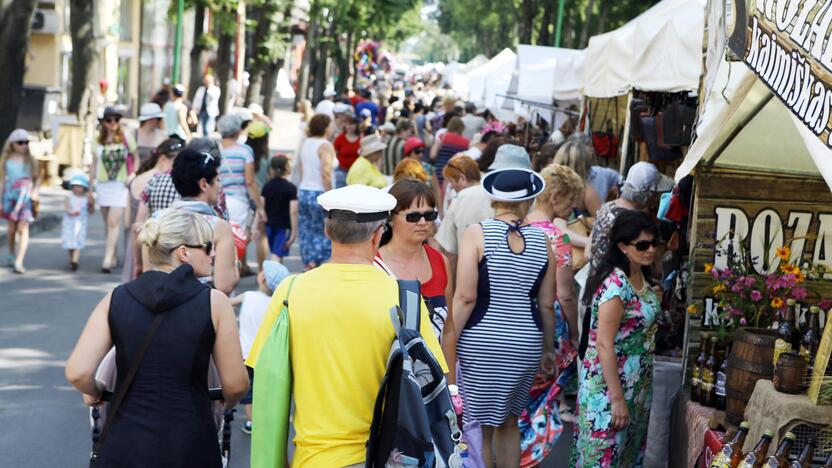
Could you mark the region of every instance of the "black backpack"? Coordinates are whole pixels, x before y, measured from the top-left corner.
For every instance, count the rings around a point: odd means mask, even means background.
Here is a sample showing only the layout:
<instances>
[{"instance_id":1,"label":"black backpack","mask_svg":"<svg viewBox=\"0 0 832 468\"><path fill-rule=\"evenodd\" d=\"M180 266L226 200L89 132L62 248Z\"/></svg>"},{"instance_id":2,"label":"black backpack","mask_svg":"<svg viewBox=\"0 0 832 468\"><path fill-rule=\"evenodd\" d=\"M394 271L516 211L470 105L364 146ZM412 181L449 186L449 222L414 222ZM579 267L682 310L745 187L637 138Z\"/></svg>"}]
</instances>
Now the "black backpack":
<instances>
[{"instance_id":1,"label":"black backpack","mask_svg":"<svg viewBox=\"0 0 832 468\"><path fill-rule=\"evenodd\" d=\"M445 466L451 466L449 460L460 437L460 433L443 372L437 361L425 344L419 331L421 306L420 285L418 281L398 280L400 307L391 307L390 314L397 335L392 344L385 376L377 396L367 449L365 467L370 468L382 468L388 464L398 466L435 467L437 455L442 458Z\"/></svg>"}]
</instances>

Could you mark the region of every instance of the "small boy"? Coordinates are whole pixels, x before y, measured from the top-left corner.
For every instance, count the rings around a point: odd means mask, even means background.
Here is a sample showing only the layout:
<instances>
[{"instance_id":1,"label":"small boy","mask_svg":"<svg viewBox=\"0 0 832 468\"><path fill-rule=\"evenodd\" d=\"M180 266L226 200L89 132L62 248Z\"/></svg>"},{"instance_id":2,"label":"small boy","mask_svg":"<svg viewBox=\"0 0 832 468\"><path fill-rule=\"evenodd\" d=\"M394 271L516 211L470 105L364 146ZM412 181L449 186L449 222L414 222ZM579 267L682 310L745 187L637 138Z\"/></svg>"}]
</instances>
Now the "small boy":
<instances>
[{"instance_id":1,"label":"small boy","mask_svg":"<svg viewBox=\"0 0 832 468\"><path fill-rule=\"evenodd\" d=\"M289 276L289 272L285 266L278 262L268 260L263 262L263 266L257 277L257 282L259 287L257 291L248 291L232 299L231 303L235 306L242 303L239 315L239 324L240 342L243 354L243 359L246 360L265 314L273 293L283 279ZM246 421L242 429L244 433L251 434L251 413L254 378L254 372L252 368L246 367L251 384L248 394L239 402L244 405Z\"/></svg>"},{"instance_id":2,"label":"small boy","mask_svg":"<svg viewBox=\"0 0 832 468\"><path fill-rule=\"evenodd\" d=\"M265 228L272 259L282 262L284 257L288 256L290 247L297 237L298 227L298 210L297 187L288 180L291 169L289 159L284 155L277 155L270 160L269 169L270 179L263 188L261 194L267 218Z\"/></svg>"}]
</instances>

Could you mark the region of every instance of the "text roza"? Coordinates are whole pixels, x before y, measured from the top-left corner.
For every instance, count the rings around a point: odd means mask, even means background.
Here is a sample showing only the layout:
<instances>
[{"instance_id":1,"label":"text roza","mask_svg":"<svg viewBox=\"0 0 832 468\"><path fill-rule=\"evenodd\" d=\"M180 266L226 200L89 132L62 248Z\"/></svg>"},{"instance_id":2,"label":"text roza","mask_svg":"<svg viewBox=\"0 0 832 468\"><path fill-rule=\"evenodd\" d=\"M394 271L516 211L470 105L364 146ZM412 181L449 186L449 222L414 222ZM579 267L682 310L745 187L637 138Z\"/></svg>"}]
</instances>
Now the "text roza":
<instances>
[{"instance_id":1,"label":"text roza","mask_svg":"<svg viewBox=\"0 0 832 468\"><path fill-rule=\"evenodd\" d=\"M759 77L809 129L819 136L826 132L832 108L832 90L827 78L820 76L811 69L813 64L819 65L828 73L832 74L832 41L826 42L832 22L832 0L757 0L755 14L751 22L751 39L745 62ZM823 140L828 146L832 146L831 134Z\"/></svg>"},{"instance_id":2,"label":"text roza","mask_svg":"<svg viewBox=\"0 0 832 468\"><path fill-rule=\"evenodd\" d=\"M728 256L718 255L718 251L726 251L738 252L740 243L747 243L749 254L756 272L762 275L770 274L778 270L780 262L774 251L790 239L791 254L790 263L802 265L805 252L807 248L807 240L814 239L814 245L811 251L811 262L818 265L824 265L832 271L832 213L814 213L810 211L789 211L785 224L779 213L772 209L764 209L758 212L755 217L751 219L740 207L719 206L715 208L716 222L716 240L723 243L714 253L713 265L721 270L728 266ZM790 230L792 234L787 237L784 232L784 227ZM825 274L824 279L832 279L832 274ZM810 227L818 230L810 233Z\"/></svg>"}]
</instances>

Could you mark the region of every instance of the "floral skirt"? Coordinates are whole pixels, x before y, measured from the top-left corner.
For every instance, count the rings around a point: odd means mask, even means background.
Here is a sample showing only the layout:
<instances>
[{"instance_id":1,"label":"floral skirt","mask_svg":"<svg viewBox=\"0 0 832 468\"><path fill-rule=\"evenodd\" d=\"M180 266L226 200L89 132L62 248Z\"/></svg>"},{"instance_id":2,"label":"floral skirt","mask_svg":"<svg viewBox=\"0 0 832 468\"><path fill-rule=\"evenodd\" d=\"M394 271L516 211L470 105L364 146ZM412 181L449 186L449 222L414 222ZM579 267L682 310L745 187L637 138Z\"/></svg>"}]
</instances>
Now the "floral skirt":
<instances>
[{"instance_id":1,"label":"floral skirt","mask_svg":"<svg viewBox=\"0 0 832 468\"><path fill-rule=\"evenodd\" d=\"M317 202L317 197L323 193L322 191L305 190L301 189L298 193L299 216L298 237L302 262L306 265L313 263L319 265L329 260L331 253L331 243L324 233L324 211Z\"/></svg>"},{"instance_id":2,"label":"floral skirt","mask_svg":"<svg viewBox=\"0 0 832 468\"><path fill-rule=\"evenodd\" d=\"M33 203L26 190L7 190L3 193L2 206L2 218L10 221L32 223L34 219Z\"/></svg>"}]
</instances>

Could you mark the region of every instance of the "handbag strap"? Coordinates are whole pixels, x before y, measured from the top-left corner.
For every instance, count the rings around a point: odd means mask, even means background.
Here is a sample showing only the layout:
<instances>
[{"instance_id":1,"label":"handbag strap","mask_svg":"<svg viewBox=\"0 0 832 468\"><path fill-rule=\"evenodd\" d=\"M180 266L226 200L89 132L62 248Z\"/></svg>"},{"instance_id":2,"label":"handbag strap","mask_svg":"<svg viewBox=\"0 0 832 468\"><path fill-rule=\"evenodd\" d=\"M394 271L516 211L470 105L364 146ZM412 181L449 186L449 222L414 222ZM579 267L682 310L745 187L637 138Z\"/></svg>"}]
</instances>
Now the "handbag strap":
<instances>
[{"instance_id":1,"label":"handbag strap","mask_svg":"<svg viewBox=\"0 0 832 468\"><path fill-rule=\"evenodd\" d=\"M138 351L131 364L131 366L114 399L106 421L99 438L94 445L91 455L91 460L96 461L101 446L108 433L110 427L112 423L141 364L144 356L161 323L165 317L165 313L157 313L152 322Z\"/></svg>"}]
</instances>

